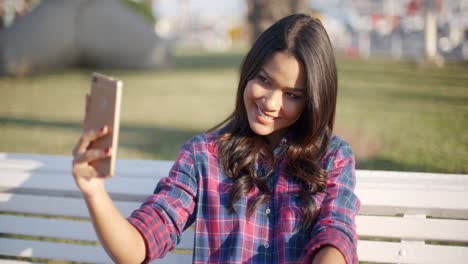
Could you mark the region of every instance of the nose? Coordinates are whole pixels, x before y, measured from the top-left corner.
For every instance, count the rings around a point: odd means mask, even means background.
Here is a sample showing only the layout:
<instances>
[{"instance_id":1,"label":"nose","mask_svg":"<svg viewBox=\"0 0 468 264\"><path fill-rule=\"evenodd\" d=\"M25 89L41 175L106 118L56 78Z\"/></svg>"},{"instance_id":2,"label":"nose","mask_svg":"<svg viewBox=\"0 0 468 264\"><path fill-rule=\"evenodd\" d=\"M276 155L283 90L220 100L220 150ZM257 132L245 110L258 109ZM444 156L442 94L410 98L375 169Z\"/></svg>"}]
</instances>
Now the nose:
<instances>
[{"instance_id":1,"label":"nose","mask_svg":"<svg viewBox=\"0 0 468 264\"><path fill-rule=\"evenodd\" d=\"M282 94L280 91L276 90L271 90L273 91L270 91L265 95L263 100L264 102L264 110L266 111L273 112L277 111L281 108L282 102Z\"/></svg>"}]
</instances>

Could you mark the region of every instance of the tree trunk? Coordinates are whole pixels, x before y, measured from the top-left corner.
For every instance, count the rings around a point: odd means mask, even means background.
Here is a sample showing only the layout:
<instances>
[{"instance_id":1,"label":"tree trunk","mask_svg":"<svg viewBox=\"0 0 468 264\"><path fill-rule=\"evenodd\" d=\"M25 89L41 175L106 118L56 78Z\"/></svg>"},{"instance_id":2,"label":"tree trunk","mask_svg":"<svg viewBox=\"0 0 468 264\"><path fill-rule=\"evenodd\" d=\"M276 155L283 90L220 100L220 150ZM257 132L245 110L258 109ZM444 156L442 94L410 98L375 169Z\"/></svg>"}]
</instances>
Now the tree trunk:
<instances>
[{"instance_id":1,"label":"tree trunk","mask_svg":"<svg viewBox=\"0 0 468 264\"><path fill-rule=\"evenodd\" d=\"M280 19L288 15L295 13L309 13L309 9L307 4L307 0L246 0L247 3L248 13L247 19L249 24L251 40L252 42L265 30L275 22Z\"/></svg>"}]
</instances>

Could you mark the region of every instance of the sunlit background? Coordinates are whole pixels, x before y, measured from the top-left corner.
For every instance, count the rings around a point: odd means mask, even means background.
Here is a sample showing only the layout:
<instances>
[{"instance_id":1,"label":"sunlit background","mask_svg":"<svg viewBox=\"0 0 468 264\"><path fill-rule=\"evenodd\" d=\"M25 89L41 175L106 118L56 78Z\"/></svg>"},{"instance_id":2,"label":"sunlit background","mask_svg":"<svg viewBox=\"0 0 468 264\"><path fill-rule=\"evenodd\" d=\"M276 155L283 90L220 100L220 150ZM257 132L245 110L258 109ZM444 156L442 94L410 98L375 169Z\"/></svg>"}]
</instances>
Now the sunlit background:
<instances>
[{"instance_id":1,"label":"sunlit background","mask_svg":"<svg viewBox=\"0 0 468 264\"><path fill-rule=\"evenodd\" d=\"M95 70L124 80L124 92L118 157L134 159L174 159L184 141L197 133L204 132L223 120L233 109L239 66L254 38L275 21L291 13L307 13L320 19L326 27L336 51L339 74L339 98L335 132L351 144L357 157L357 169L371 169L468 173L468 1L464 0L237 0L164 0L142 1L116 0L76 0L72 1L50 0L0 0L0 152L68 155L80 134L84 107L84 97L89 88L90 74Z\"/></svg>"}]
</instances>

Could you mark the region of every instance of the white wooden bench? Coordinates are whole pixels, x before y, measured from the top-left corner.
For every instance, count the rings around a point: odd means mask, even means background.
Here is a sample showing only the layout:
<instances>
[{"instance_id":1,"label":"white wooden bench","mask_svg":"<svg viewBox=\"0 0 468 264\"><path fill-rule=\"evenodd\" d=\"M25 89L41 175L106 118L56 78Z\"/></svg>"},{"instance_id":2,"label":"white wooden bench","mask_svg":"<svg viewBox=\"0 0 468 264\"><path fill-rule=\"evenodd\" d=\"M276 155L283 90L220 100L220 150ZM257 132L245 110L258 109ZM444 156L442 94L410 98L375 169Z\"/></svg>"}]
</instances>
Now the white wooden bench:
<instances>
[{"instance_id":1,"label":"white wooden bench","mask_svg":"<svg viewBox=\"0 0 468 264\"><path fill-rule=\"evenodd\" d=\"M468 263L468 175L459 175L359 170L357 174L357 183L356 192L361 199L362 205L357 221L359 238L358 253L361 261L380 263ZM70 173L72 158L63 156L0 153L0 263L26 263L62 260L68 262L107 263L112 262L99 245L88 217L88 212ZM117 164L117 176L107 181L107 188L123 215L129 215L154 188L157 181L166 175L172 164L165 161L119 160ZM183 234L182 241L176 250L155 263L190 263L193 240L193 231L189 230Z\"/></svg>"}]
</instances>

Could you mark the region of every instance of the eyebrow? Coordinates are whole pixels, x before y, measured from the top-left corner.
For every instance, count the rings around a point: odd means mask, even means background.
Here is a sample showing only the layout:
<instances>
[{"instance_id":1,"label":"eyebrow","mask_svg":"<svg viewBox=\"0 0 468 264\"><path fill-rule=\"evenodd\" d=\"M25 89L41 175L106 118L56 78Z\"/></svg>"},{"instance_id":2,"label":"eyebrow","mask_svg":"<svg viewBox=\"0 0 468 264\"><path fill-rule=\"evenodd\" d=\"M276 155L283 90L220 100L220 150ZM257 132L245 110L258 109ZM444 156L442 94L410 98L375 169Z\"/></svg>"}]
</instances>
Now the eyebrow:
<instances>
[{"instance_id":1,"label":"eyebrow","mask_svg":"<svg viewBox=\"0 0 468 264\"><path fill-rule=\"evenodd\" d=\"M266 77L276 84L278 84L278 81L275 79L262 67L259 72L260 73L262 73L266 75ZM303 92L304 94L305 90L305 89L300 87L288 87L289 90L297 91L298 92Z\"/></svg>"}]
</instances>

